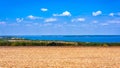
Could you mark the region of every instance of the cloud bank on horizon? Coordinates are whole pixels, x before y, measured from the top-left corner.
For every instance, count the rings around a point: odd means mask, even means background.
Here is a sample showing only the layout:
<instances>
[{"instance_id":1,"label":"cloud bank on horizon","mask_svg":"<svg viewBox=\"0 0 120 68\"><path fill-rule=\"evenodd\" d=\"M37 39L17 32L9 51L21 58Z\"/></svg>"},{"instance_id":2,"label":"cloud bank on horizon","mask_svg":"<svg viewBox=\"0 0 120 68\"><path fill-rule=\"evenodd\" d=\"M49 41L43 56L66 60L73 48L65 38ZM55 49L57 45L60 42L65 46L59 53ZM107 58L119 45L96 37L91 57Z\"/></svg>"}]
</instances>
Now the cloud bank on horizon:
<instances>
[{"instance_id":1,"label":"cloud bank on horizon","mask_svg":"<svg viewBox=\"0 0 120 68\"><path fill-rule=\"evenodd\" d=\"M120 1L118 0L113 1L111 0L107 1L101 0L88 0L86 1L82 0L78 0L76 1L72 0L68 2L67 0L61 0L59 1L53 0L49 2L46 0L41 0L37 1L33 0L25 0L27 1L21 0L12 1L6 0L1 0L0 3L0 11L0 35L120 35Z\"/></svg>"}]
</instances>

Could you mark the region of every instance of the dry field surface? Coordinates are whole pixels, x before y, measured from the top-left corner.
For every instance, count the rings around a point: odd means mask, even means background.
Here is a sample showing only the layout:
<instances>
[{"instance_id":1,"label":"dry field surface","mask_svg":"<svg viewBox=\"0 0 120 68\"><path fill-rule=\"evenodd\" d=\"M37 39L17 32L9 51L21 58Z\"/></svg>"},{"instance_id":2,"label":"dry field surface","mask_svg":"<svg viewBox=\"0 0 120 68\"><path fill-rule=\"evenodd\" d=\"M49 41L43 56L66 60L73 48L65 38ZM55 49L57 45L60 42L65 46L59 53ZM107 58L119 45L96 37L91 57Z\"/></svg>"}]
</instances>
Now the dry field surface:
<instances>
[{"instance_id":1,"label":"dry field surface","mask_svg":"<svg viewBox=\"0 0 120 68\"><path fill-rule=\"evenodd\" d=\"M37 47L0 47L0 68L120 68L120 47L39 47L35 46Z\"/></svg>"}]
</instances>

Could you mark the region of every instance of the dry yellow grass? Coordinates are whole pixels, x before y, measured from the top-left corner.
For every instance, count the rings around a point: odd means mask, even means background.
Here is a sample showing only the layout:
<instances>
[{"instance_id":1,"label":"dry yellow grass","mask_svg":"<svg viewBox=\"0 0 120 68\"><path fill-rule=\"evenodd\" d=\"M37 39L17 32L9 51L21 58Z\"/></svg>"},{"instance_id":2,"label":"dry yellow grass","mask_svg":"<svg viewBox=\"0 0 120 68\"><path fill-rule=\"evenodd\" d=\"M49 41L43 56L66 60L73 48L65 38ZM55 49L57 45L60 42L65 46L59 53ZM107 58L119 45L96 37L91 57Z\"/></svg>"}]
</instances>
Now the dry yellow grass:
<instances>
[{"instance_id":1,"label":"dry yellow grass","mask_svg":"<svg viewBox=\"0 0 120 68\"><path fill-rule=\"evenodd\" d=\"M0 68L120 68L120 47L0 47Z\"/></svg>"}]
</instances>

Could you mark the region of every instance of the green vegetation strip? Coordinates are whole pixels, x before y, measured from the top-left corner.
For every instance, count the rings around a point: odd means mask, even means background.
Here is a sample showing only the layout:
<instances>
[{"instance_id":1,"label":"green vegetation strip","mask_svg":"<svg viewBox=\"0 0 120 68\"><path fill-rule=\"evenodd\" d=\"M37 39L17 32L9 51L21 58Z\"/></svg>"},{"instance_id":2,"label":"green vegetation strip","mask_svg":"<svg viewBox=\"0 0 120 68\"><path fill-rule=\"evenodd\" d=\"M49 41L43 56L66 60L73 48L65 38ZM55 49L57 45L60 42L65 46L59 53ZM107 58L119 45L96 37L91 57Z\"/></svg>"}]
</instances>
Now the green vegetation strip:
<instances>
[{"instance_id":1,"label":"green vegetation strip","mask_svg":"<svg viewBox=\"0 0 120 68\"><path fill-rule=\"evenodd\" d=\"M109 46L120 46L120 43L100 43L86 42L71 42L57 41L41 41L35 40L37 41L29 40L4 40L0 39L0 46L106 46L104 47Z\"/></svg>"}]
</instances>

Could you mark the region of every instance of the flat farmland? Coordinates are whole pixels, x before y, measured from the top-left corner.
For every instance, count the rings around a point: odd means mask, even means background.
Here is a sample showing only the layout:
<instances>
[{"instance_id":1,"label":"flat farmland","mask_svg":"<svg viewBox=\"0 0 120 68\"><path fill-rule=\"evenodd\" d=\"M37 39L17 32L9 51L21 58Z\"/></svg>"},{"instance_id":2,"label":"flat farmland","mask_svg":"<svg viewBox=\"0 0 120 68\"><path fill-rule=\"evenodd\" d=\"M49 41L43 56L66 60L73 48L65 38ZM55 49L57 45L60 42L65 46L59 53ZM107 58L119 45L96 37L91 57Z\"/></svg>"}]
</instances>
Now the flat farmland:
<instances>
[{"instance_id":1,"label":"flat farmland","mask_svg":"<svg viewBox=\"0 0 120 68\"><path fill-rule=\"evenodd\" d=\"M53 46L49 47L42 46L26 47L19 46L17 47L13 47L5 46L7 47L1 46L0 49L0 68L120 68L120 47L51 47Z\"/></svg>"}]
</instances>

